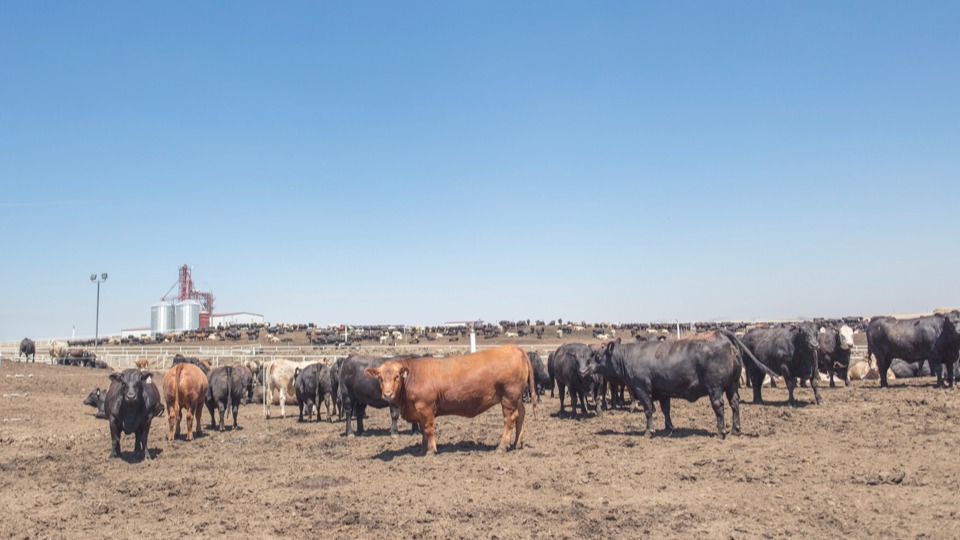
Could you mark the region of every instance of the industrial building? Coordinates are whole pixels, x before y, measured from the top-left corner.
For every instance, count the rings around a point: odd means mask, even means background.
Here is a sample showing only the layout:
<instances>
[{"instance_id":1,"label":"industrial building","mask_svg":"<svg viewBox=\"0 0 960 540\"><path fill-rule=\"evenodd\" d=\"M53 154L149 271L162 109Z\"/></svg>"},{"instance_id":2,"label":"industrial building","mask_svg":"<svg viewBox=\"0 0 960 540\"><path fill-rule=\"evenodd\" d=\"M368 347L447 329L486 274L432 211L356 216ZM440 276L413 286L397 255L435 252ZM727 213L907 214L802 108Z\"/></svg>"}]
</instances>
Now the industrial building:
<instances>
[{"instance_id":1,"label":"industrial building","mask_svg":"<svg viewBox=\"0 0 960 540\"><path fill-rule=\"evenodd\" d=\"M150 333L155 335L161 333L183 332L221 325L251 323L264 323L263 315L246 312L214 314L214 302L215 298L211 292L201 292L195 288L190 267L184 263L179 269L178 279L158 302L151 307L151 318Z\"/></svg>"},{"instance_id":2,"label":"industrial building","mask_svg":"<svg viewBox=\"0 0 960 540\"><path fill-rule=\"evenodd\" d=\"M212 314L210 320L210 325L214 327L221 326L227 326L233 324L263 324L265 320L263 315L247 312L236 312L234 313L222 313Z\"/></svg>"}]
</instances>

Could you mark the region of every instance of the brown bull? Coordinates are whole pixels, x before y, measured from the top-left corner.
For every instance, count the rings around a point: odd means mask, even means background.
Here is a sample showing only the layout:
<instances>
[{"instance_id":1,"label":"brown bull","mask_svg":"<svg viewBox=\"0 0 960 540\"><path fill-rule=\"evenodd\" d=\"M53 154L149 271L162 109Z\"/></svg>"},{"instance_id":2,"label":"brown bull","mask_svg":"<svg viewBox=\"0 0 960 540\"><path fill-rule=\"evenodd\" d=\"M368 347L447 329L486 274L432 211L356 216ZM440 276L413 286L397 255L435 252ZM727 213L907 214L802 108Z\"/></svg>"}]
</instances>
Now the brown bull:
<instances>
[{"instance_id":1,"label":"brown bull","mask_svg":"<svg viewBox=\"0 0 960 540\"><path fill-rule=\"evenodd\" d=\"M191 441L193 437L194 420L196 424L196 433L201 434L201 419L208 383L207 378L201 369L194 365L185 363L176 365L167 372L163 380L163 385L168 414L169 430L168 440L173 441L180 433L181 409L186 409L187 440Z\"/></svg>"},{"instance_id":2,"label":"brown bull","mask_svg":"<svg viewBox=\"0 0 960 540\"><path fill-rule=\"evenodd\" d=\"M525 410L522 398L525 389L529 388L530 394L535 395L532 365L526 353L516 346L510 345L459 357L435 358L430 357L389 360L377 368L366 368L365 375L379 380L383 399L397 406L404 420L419 423L423 437L422 443L425 454L437 452L434 430L435 417L449 415L475 417L497 404L501 404L504 420L504 428L498 450L503 451L508 448L510 431L515 429L514 448L522 448L523 425ZM530 402L535 414L536 402Z\"/></svg>"}]
</instances>

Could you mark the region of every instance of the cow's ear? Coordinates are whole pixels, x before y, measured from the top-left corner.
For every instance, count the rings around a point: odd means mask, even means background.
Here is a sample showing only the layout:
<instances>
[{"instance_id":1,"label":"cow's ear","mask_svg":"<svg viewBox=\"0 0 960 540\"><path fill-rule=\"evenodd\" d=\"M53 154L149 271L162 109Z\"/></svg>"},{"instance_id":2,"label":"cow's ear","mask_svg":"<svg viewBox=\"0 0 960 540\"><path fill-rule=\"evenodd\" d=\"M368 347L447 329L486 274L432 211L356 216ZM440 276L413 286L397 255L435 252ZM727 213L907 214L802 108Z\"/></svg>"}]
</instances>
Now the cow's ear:
<instances>
[{"instance_id":1,"label":"cow's ear","mask_svg":"<svg viewBox=\"0 0 960 540\"><path fill-rule=\"evenodd\" d=\"M379 370L376 368L369 367L364 370L364 372L368 378L376 379L379 378Z\"/></svg>"},{"instance_id":2,"label":"cow's ear","mask_svg":"<svg viewBox=\"0 0 960 540\"><path fill-rule=\"evenodd\" d=\"M403 367L401 370L400 374L401 378L406 379L408 375L409 371L410 370L406 367Z\"/></svg>"},{"instance_id":3,"label":"cow's ear","mask_svg":"<svg viewBox=\"0 0 960 540\"><path fill-rule=\"evenodd\" d=\"M109 374L109 378L113 381L117 382L121 382L121 374L116 372Z\"/></svg>"},{"instance_id":4,"label":"cow's ear","mask_svg":"<svg viewBox=\"0 0 960 540\"><path fill-rule=\"evenodd\" d=\"M140 377L141 381L146 381L152 377L152 373L148 371L142 371Z\"/></svg>"}]
</instances>

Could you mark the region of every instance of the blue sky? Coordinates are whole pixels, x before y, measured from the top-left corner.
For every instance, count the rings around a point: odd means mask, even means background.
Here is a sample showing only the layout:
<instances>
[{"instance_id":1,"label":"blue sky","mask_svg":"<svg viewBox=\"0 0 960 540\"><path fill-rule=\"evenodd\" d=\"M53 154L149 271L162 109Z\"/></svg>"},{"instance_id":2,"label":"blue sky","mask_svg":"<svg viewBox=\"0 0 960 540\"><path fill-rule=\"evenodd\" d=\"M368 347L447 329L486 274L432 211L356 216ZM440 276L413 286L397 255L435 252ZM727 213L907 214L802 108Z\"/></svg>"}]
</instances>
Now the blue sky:
<instances>
[{"instance_id":1,"label":"blue sky","mask_svg":"<svg viewBox=\"0 0 960 540\"><path fill-rule=\"evenodd\" d=\"M955 2L712 2L158 3L7 2L0 5L0 214L6 263L0 266L0 340L93 334L96 296L90 273L109 272L101 297L101 333L149 324L149 308L175 283L179 264L191 264L199 288L213 290L220 311L254 311L274 321L431 324L467 319L705 320L916 312L960 304L955 217L960 186L960 33L960 5Z\"/></svg>"}]
</instances>

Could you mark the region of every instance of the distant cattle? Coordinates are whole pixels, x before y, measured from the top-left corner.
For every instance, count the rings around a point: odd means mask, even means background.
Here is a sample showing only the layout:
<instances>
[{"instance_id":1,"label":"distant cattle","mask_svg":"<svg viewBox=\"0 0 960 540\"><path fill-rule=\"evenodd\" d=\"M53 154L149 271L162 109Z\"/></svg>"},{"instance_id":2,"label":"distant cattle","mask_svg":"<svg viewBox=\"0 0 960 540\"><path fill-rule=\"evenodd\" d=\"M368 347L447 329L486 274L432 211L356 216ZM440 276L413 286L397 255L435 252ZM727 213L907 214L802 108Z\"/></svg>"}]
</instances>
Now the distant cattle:
<instances>
[{"instance_id":1,"label":"distant cattle","mask_svg":"<svg viewBox=\"0 0 960 540\"><path fill-rule=\"evenodd\" d=\"M20 343L18 355L18 362L21 355L25 356L25 360L28 360L35 363L36 347L35 342L29 338L24 338Z\"/></svg>"},{"instance_id":2,"label":"distant cattle","mask_svg":"<svg viewBox=\"0 0 960 540\"><path fill-rule=\"evenodd\" d=\"M120 434L135 434L135 442L134 451L137 456L147 460L151 459L148 449L148 437L153 417L157 414L160 398L158 390L152 382L150 373L134 369L128 369L122 372L110 374L111 384L107 391L104 403L104 410L109 422L112 444L111 457L120 457Z\"/></svg>"},{"instance_id":3,"label":"distant cattle","mask_svg":"<svg viewBox=\"0 0 960 540\"><path fill-rule=\"evenodd\" d=\"M163 381L163 386L167 409L169 427L168 440L173 441L180 433L181 410L186 410L186 439L192 442L194 435L194 421L196 421L196 433L201 434L201 419L207 391L208 384L207 377L199 367L190 363L179 363L171 368L166 374Z\"/></svg>"},{"instance_id":4,"label":"distant cattle","mask_svg":"<svg viewBox=\"0 0 960 540\"><path fill-rule=\"evenodd\" d=\"M199 368L205 375L209 375L211 368L209 361L199 359L194 357L186 357L181 354L176 354L172 361L172 366L174 366L185 363L193 365Z\"/></svg>"},{"instance_id":5,"label":"distant cattle","mask_svg":"<svg viewBox=\"0 0 960 540\"><path fill-rule=\"evenodd\" d=\"M504 426L498 449L502 452L508 448L510 432L514 432L513 448L521 448L523 441L525 409L522 397L525 390L535 394L533 371L528 356L518 346L506 346L467 355L443 358L424 357L387 360L378 367L369 367L364 371L367 376L379 382L384 400L398 407L404 419L418 423L422 431L422 450L428 454L437 452L434 430L435 417L447 415L475 417L497 404L501 404ZM536 402L531 402L532 408L536 411Z\"/></svg>"},{"instance_id":6,"label":"distant cattle","mask_svg":"<svg viewBox=\"0 0 960 540\"><path fill-rule=\"evenodd\" d=\"M49 355L54 362L58 364L63 364L68 354L68 343L61 341L51 341L49 349Z\"/></svg>"},{"instance_id":7,"label":"distant cattle","mask_svg":"<svg viewBox=\"0 0 960 540\"><path fill-rule=\"evenodd\" d=\"M912 319L900 320L890 317L878 317L871 319L866 328L868 353L875 356L881 387L888 386L887 373L895 357L909 363L920 363L924 360L929 361L931 371L937 376L937 387L952 386L955 378L954 366L960 353L960 310ZM943 366L947 366L945 383Z\"/></svg>"},{"instance_id":8,"label":"distant cattle","mask_svg":"<svg viewBox=\"0 0 960 540\"><path fill-rule=\"evenodd\" d=\"M777 375L783 376L788 390L788 402L792 405L796 403L794 393L798 379L810 379L815 399L818 404L822 401L819 389L819 377L817 377L817 355L818 345L816 328L810 323L800 323L778 328L755 328L749 331L743 336L742 341L760 361ZM762 383L765 373L757 364L748 361L745 366L752 383L754 403L762 403Z\"/></svg>"},{"instance_id":9,"label":"distant cattle","mask_svg":"<svg viewBox=\"0 0 960 540\"><path fill-rule=\"evenodd\" d=\"M238 430L237 416L240 403L243 399L251 382L249 369L237 366L223 366L213 370L208 377L208 383L205 400L211 419L211 427L217 427L215 411L220 411L219 431L225 431L225 416L228 411L232 412L233 418L233 428Z\"/></svg>"}]
</instances>

